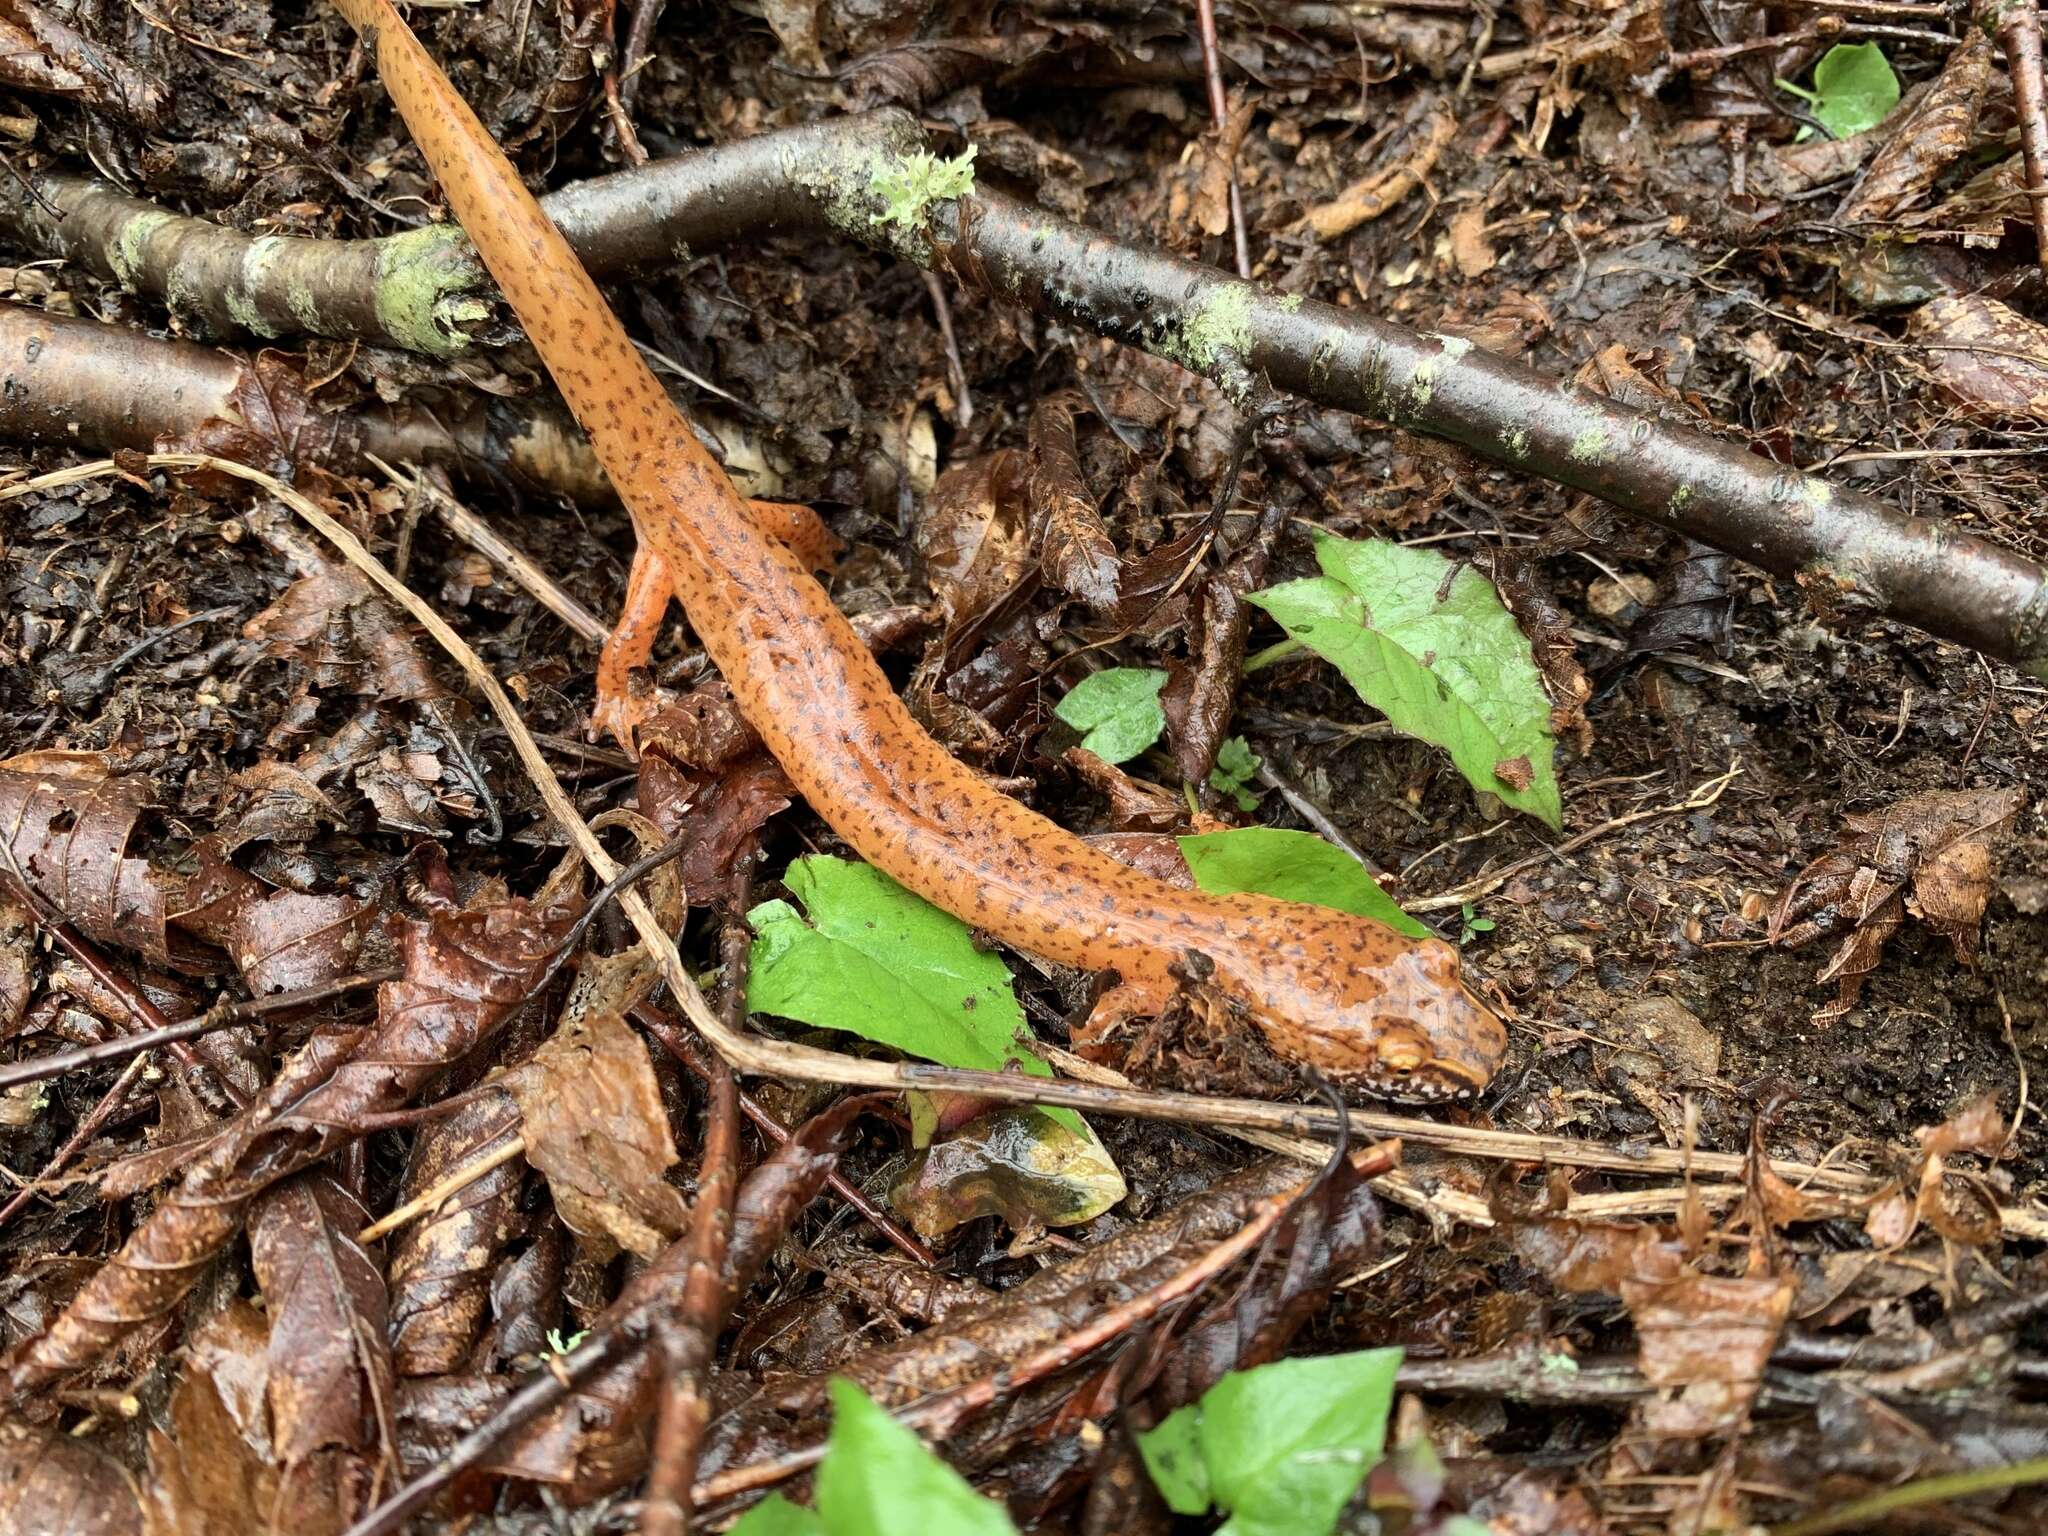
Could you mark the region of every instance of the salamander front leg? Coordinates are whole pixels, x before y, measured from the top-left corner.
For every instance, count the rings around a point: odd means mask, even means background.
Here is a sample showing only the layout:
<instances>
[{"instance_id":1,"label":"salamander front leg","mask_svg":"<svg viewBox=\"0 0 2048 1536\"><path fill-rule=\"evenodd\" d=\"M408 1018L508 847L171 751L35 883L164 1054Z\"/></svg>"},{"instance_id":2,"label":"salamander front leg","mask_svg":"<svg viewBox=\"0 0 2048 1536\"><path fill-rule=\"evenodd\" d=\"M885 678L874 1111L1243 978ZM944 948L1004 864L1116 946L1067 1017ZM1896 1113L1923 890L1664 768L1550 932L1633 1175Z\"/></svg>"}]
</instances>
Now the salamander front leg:
<instances>
[{"instance_id":1,"label":"salamander front leg","mask_svg":"<svg viewBox=\"0 0 2048 1536\"><path fill-rule=\"evenodd\" d=\"M635 690L632 673L647 666L674 588L667 566L649 544L641 543L635 551L622 611L602 650L595 675L597 697L588 734L592 740L609 733L627 753L637 755L635 740L639 727L657 705L657 695L650 689Z\"/></svg>"}]
</instances>

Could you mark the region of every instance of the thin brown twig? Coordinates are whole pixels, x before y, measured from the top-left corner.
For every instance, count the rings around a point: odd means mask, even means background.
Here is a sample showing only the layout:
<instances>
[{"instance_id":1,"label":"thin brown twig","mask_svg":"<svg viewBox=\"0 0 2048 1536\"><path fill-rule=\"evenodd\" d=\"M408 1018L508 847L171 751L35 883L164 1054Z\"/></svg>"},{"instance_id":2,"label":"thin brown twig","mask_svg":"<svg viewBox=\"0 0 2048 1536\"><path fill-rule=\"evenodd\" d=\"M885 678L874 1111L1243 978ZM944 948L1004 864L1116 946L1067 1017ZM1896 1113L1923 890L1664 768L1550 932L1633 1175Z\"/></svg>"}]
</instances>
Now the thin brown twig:
<instances>
[{"instance_id":1,"label":"thin brown twig","mask_svg":"<svg viewBox=\"0 0 2048 1536\"><path fill-rule=\"evenodd\" d=\"M711 1407L708 1375L732 1296L725 1276L738 1182L738 1088L736 1074L721 1061L709 1079L710 1096L680 1309L657 1320L655 1339L666 1367L649 1470L642 1501L641 1528L646 1536L688 1536L694 1511L693 1487ZM726 1022L737 1031L744 1016L751 936L743 917L750 887L751 856L739 862L730 912L722 936L723 982L722 1011Z\"/></svg>"},{"instance_id":2,"label":"thin brown twig","mask_svg":"<svg viewBox=\"0 0 2048 1536\"><path fill-rule=\"evenodd\" d=\"M1994 35L2006 56L2020 134L2026 185L2037 242L2037 260L2048 266L2048 89L2044 89L2042 24L2035 0L1978 0L1975 19Z\"/></svg>"},{"instance_id":3,"label":"thin brown twig","mask_svg":"<svg viewBox=\"0 0 2048 1536\"><path fill-rule=\"evenodd\" d=\"M1221 69L1221 54L1213 0L1197 0L1198 31L1211 117L1217 140L1217 154L1229 152L1225 139L1228 134L1229 107ZM1236 268L1240 277L1249 281L1252 271L1241 189L1233 164L1227 168L1228 209L1233 239Z\"/></svg>"},{"instance_id":4,"label":"thin brown twig","mask_svg":"<svg viewBox=\"0 0 2048 1536\"><path fill-rule=\"evenodd\" d=\"M0 1065L0 1089L61 1076L80 1069L238 1025L279 1012L327 1001L363 986L377 984L400 975L397 970L352 975L330 983L253 1000L218 1004L203 1014L156 1028L90 1045Z\"/></svg>"},{"instance_id":5,"label":"thin brown twig","mask_svg":"<svg viewBox=\"0 0 2048 1536\"><path fill-rule=\"evenodd\" d=\"M139 985L112 966L89 940L27 879L11 846L19 828L11 828L0 839L0 857L16 889L40 927L128 1012L129 1021L139 1029L157 1034L171 1029L174 1022L160 1011ZM191 1036L181 1035L167 1042L174 1057L186 1069L216 1083L236 1108L245 1108L247 1101L234 1086L204 1064L186 1042Z\"/></svg>"},{"instance_id":6,"label":"thin brown twig","mask_svg":"<svg viewBox=\"0 0 2048 1536\"><path fill-rule=\"evenodd\" d=\"M937 1263L932 1251L879 1207L861 1189L836 1170L827 1175L827 1186L906 1257L926 1268ZM708 1082L717 1057L653 1005L644 1002L631 1009L631 1016L694 1074ZM787 1143L792 1133L751 1095L742 1089L739 1096L740 1112L777 1148Z\"/></svg>"}]
</instances>

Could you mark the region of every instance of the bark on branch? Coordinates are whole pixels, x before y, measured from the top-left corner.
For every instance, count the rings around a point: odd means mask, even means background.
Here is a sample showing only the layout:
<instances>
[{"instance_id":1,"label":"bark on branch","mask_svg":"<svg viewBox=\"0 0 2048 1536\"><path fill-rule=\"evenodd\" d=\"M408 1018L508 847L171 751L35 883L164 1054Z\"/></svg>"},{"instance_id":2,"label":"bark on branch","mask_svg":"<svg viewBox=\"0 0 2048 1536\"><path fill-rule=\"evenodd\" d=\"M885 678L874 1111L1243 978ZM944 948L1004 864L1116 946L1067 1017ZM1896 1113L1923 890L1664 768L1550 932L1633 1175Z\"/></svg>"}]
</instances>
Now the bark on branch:
<instances>
[{"instance_id":1,"label":"bark on branch","mask_svg":"<svg viewBox=\"0 0 2048 1536\"><path fill-rule=\"evenodd\" d=\"M747 235L836 232L1002 298L1170 359L1242 397L1259 375L1300 396L1458 443L1486 460L1566 484L1800 583L1822 614L1881 613L2048 677L2048 575L2039 564L1943 521L1911 517L1879 500L1774 463L1679 424L1667 423L1487 353L1458 338L1427 334L1294 295L1282 295L1156 251L1126 246L1040 208L987 188L885 221L874 175L927 145L911 116L892 109L771 134L565 188L544 204L592 271L607 275L671 264L682 250ZM63 220L23 218L21 197L0 216L49 254L68 254L170 299L213 273L283 261L248 249L232 260L161 222L135 236L134 220L171 217L144 204L95 202L47 177L40 183L60 206L99 209L74 238ZM445 241L427 248L415 273L382 242L294 267L300 275L375 272L438 315L460 312L483 290L433 288L459 248ZM278 320L364 315L364 297L311 288L236 301ZM138 255L116 272L108 243ZM359 333L402 342L390 329Z\"/></svg>"}]
</instances>

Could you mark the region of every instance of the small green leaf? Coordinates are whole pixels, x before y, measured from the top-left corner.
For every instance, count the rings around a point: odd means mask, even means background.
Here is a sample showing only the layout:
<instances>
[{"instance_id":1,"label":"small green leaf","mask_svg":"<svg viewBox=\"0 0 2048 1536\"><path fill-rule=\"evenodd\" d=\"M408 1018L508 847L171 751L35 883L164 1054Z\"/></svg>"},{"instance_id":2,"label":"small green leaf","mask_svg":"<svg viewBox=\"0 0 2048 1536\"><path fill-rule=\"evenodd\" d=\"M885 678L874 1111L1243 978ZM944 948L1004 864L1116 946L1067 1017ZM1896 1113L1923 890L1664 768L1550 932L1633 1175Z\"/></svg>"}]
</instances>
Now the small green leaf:
<instances>
[{"instance_id":1,"label":"small green leaf","mask_svg":"<svg viewBox=\"0 0 2048 1536\"><path fill-rule=\"evenodd\" d=\"M815 1512L795 1505L779 1493L771 1495L748 1511L732 1528L729 1536L828 1536L826 1525Z\"/></svg>"},{"instance_id":2,"label":"small green leaf","mask_svg":"<svg viewBox=\"0 0 2048 1536\"><path fill-rule=\"evenodd\" d=\"M1209 781L1212 788L1221 793L1232 797L1240 811L1248 814L1257 808L1258 797L1246 788L1256 775L1261 762L1259 756L1252 752L1245 738L1240 736L1227 738L1219 747Z\"/></svg>"},{"instance_id":3,"label":"small green leaf","mask_svg":"<svg viewBox=\"0 0 2048 1536\"><path fill-rule=\"evenodd\" d=\"M1484 577L1429 550L1409 548L1383 540L1350 541L1322 533L1315 547L1324 574L1250 594L1291 636L1337 666L1361 697L1401 730L1447 750L1469 783L1561 829L1561 800L1555 776L1550 710L1528 640Z\"/></svg>"},{"instance_id":4,"label":"small green leaf","mask_svg":"<svg viewBox=\"0 0 2048 1536\"><path fill-rule=\"evenodd\" d=\"M782 880L804 907L803 914L781 899L760 903L748 915L757 937L751 951L748 1009L847 1032L940 1064L997 1071L1016 1060L1026 1071L1049 1077L1051 1069L1017 1046L1026 1029L1008 969L998 956L975 949L968 925L918 898L869 865L814 854L792 861Z\"/></svg>"},{"instance_id":5,"label":"small green leaf","mask_svg":"<svg viewBox=\"0 0 2048 1536\"><path fill-rule=\"evenodd\" d=\"M1813 72L1812 115L1837 139L1845 139L1879 125L1900 100L1901 85L1879 44L1873 42L1834 45L1818 62Z\"/></svg>"},{"instance_id":6,"label":"small green leaf","mask_svg":"<svg viewBox=\"0 0 2048 1536\"><path fill-rule=\"evenodd\" d=\"M1054 706L1054 715L1085 735L1079 745L1110 763L1120 763L1139 755L1157 741L1165 728L1165 716L1158 697L1168 677L1163 670L1114 667L1092 674L1079 683Z\"/></svg>"},{"instance_id":7,"label":"small green leaf","mask_svg":"<svg viewBox=\"0 0 2048 1536\"><path fill-rule=\"evenodd\" d=\"M835 1414L828 1449L817 1476L817 1506L828 1536L898 1536L907 1531L922 1536L1016 1536L1016 1528L1000 1505L977 1494L959 1474L928 1450L912 1431L897 1423L851 1382L835 1377L829 1388Z\"/></svg>"},{"instance_id":8,"label":"small green leaf","mask_svg":"<svg viewBox=\"0 0 2048 1536\"><path fill-rule=\"evenodd\" d=\"M1206 1478L1208 1500L1231 1516L1217 1536L1328 1536L1348 1501L1380 1458L1401 1350L1383 1349L1319 1358L1287 1360L1227 1375L1190 1408L1184 1408L1139 1438L1140 1450L1171 1508L1190 1514Z\"/></svg>"},{"instance_id":9,"label":"small green leaf","mask_svg":"<svg viewBox=\"0 0 2048 1536\"><path fill-rule=\"evenodd\" d=\"M1177 842L1199 888L1214 894L1259 893L1323 906L1380 921L1413 938L1432 938L1431 930L1404 913L1355 859L1314 834L1273 828L1246 828L1180 837Z\"/></svg>"}]
</instances>

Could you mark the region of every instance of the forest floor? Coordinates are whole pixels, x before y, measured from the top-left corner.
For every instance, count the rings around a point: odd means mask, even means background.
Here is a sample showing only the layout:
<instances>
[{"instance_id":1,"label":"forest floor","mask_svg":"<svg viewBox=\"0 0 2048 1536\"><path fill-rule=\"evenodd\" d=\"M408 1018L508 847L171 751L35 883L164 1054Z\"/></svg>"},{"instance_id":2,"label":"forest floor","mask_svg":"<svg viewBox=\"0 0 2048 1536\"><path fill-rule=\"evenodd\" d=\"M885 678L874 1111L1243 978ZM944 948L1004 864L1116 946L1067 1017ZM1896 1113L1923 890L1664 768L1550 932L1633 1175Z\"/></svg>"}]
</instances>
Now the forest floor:
<instances>
[{"instance_id":1,"label":"forest floor","mask_svg":"<svg viewBox=\"0 0 2048 1536\"><path fill-rule=\"evenodd\" d=\"M1288 1217L1300 1274L1275 1260L998 1403L939 1448L1037 1529L1163 1531L1129 1438L1234 1364L1398 1345L1405 1353L1393 1437L1434 1445L1448 1484L1369 1483L1382 1530L1698 1531L1787 1522L1914 1479L2021 1463L2048 1453L2048 1151L2026 1092L2048 1068L2048 684L1885 618L1819 611L1800 585L1427 437L1289 400L1233 468L1239 405L1182 368L844 241L745 236L606 287L622 318L763 496L815 507L844 545L830 590L892 640L889 671L941 739L1076 832L1152 837L1247 824L1341 833L1510 1021L1508 1060L1476 1100L1416 1117L1597 1145L1647 1171L1407 1137L1407 1201L1339 1190L1328 1219L1378 1222L1351 1246ZM687 1233L711 1112L681 1024L589 1034L587 1084L549 1051L565 982L545 980L565 848L501 728L433 644L264 493L123 458L115 472L0 502L0 803L18 870L0 885L0 1054L23 1062L214 1006L390 970L461 1025L395 1098L328 1082L325 1118L275 1094L279 1067L373 1019L368 990L6 1090L0 1112L0 1339L20 1358L144 1223L208 1201L189 1164L233 1186L226 1232L178 1228L186 1280L64 1373L24 1382L0 1447L0 1523L148 1531L339 1530L437 1461L555 1346L617 1322L621 1288ZM615 63L635 11L486 1L413 14L423 40L538 190L857 109L904 106L979 179L1126 241L1233 269L1232 173L1255 281L1476 344L2047 560L2048 338L2005 59L1949 4L1217 4L1229 115L1216 131L1191 8L833 0L666 8L625 104ZM139 429L63 434L0 409L0 487L150 441L252 461L326 503L505 680L584 816L636 806L643 839L685 841L686 958L709 977L735 905L782 896L792 858L847 851L756 751L675 612L655 672L678 701L644 762L586 738L596 646L436 514L436 492L324 463L338 423L374 409L440 424L552 388L505 315L453 359L334 338L236 335L0 226L0 300L146 344L200 339L235 358L237 422L198 429L142 391ZM1314 654L1284 656L1118 769L1076 759L1054 704L1101 665L1204 675L1185 604L1107 625L1039 569L1048 454L1065 455L1128 577L1228 496L1219 549L1272 537L1266 584L1315 574L1311 528L1434 551L1493 580L1550 659L1563 830L1470 788L1441 749L1401 735ZM170 9L1 2L0 134L9 176L84 175L251 235L379 237L447 215L345 23L323 7L201 0ZM900 1248L837 1192L794 1202L721 1331L701 1480L815 1440L825 1375L889 1380L877 1350L924 1337L924 1391L935 1337L1022 1357L975 1309L1034 1273L1072 1272L1029 1338L1056 1338L1174 1267L1087 1296L1077 1252L1150 1231L1190 1265L1222 1234L1147 1226L1258 1155L1208 1124L1089 1116L1128 1193L1075 1227L974 1164ZM659 1383L615 1366L540 1430L500 1438L417 1528L602 1531L636 1522ZM516 484L483 449L441 483L589 614L617 612L634 543L622 509ZM1830 48L1879 47L1906 96L1867 131L1830 139L1797 93ZM814 1133L872 1202L930 1173L899 1108ZM1860 1528L2032 1532L2048 1504L2025 1487L1948 1500ZM1009 954L1025 1018L1054 1047L1086 1016L1087 979ZM389 1238L356 1232L491 1151L524 1116L525 1150ZM1269 777L1183 791L1187 740L1242 739ZM817 1128L820 1088L748 1079L764 1114ZM1202 1062L1151 1075L1161 1086L1273 1095ZM1881 152L1907 164L1904 192L1855 205ZM1694 1154L1755 1155L1746 1170L1691 1178ZM1964 104L1934 127L1915 110L1942 89ZM1855 1179L1770 1174L1761 1155ZM773 1146L743 1129L741 1171ZM1251 613L1253 654L1282 637ZM608 911L590 942L628 942Z\"/></svg>"}]
</instances>

